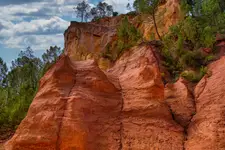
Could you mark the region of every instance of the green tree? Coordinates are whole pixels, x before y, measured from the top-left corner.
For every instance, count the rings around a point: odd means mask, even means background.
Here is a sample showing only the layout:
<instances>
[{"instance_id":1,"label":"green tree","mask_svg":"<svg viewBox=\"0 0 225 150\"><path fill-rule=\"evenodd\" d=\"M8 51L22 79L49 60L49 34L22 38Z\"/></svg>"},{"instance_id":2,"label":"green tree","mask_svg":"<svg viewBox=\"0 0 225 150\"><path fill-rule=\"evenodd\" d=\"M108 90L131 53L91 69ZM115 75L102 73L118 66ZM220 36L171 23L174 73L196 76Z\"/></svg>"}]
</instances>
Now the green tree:
<instances>
[{"instance_id":1,"label":"green tree","mask_svg":"<svg viewBox=\"0 0 225 150\"><path fill-rule=\"evenodd\" d=\"M220 0L194 0L190 1L183 1L182 6L185 16L179 23L171 27L169 32L163 38L163 43L164 47L162 50L162 54L166 60L164 63L168 69L172 76L176 76L183 72L183 75L187 76L191 75L195 81L199 80L205 72L202 68L215 58L214 55L215 51L216 35L219 33L225 33L225 12L221 8ZM207 56L206 54L202 55L202 48L208 48L213 51ZM187 70L191 69L198 73L194 76L194 72L188 72Z\"/></svg>"},{"instance_id":2,"label":"green tree","mask_svg":"<svg viewBox=\"0 0 225 150\"><path fill-rule=\"evenodd\" d=\"M33 54L33 50L29 47L24 51L21 51L18 58L13 61L12 60L12 65L11 70L8 75L8 79L9 85L18 91L19 90L21 85L27 83L25 84L29 84L34 90L36 89L38 80L40 75L39 72L41 69L42 63L40 59L35 57Z\"/></svg>"},{"instance_id":3,"label":"green tree","mask_svg":"<svg viewBox=\"0 0 225 150\"><path fill-rule=\"evenodd\" d=\"M155 14L157 10L159 5L161 2L161 0L135 0L133 6L136 10L137 11L141 13L146 13L151 15L153 20L154 25L156 32L157 35L160 40L162 40L160 35L158 31L158 28L156 22Z\"/></svg>"},{"instance_id":4,"label":"green tree","mask_svg":"<svg viewBox=\"0 0 225 150\"><path fill-rule=\"evenodd\" d=\"M54 46L50 46L50 48L46 50L46 52L42 55L43 63L44 63L41 75L45 75L44 74L49 68L52 64L56 63L57 60L60 55L61 55L62 51L60 47Z\"/></svg>"},{"instance_id":5,"label":"green tree","mask_svg":"<svg viewBox=\"0 0 225 150\"><path fill-rule=\"evenodd\" d=\"M87 15L88 17L87 13L88 14L90 10L90 6L87 2L83 0L82 2L78 3L76 7L74 9L77 15L77 18L78 16L81 20L82 23L85 19L85 17L87 21Z\"/></svg>"},{"instance_id":6,"label":"green tree","mask_svg":"<svg viewBox=\"0 0 225 150\"><path fill-rule=\"evenodd\" d=\"M1 57L0 59L0 87L5 87L7 85L7 81L6 76L7 78L7 73L8 69L6 64L2 59Z\"/></svg>"},{"instance_id":7,"label":"green tree","mask_svg":"<svg viewBox=\"0 0 225 150\"><path fill-rule=\"evenodd\" d=\"M33 53L33 51L29 46L25 51L21 51L17 59L16 59L12 62L12 66L10 71L8 72L7 77L7 87L1 88L0 89L0 95L1 93L0 100L2 105L0 107L0 124L1 128L6 127L13 128L20 123L20 122L25 116L31 102L36 92L38 86L38 82L40 78L40 72L42 67L42 63L40 59L35 57Z\"/></svg>"},{"instance_id":8,"label":"green tree","mask_svg":"<svg viewBox=\"0 0 225 150\"><path fill-rule=\"evenodd\" d=\"M117 30L118 40L118 44L119 54L125 49L127 49L135 45L141 37L141 33L130 23L127 17L125 17L122 21L120 25Z\"/></svg>"},{"instance_id":9,"label":"green tree","mask_svg":"<svg viewBox=\"0 0 225 150\"><path fill-rule=\"evenodd\" d=\"M25 116L32 101L36 93L38 86L38 82L42 76L47 70L51 64L55 63L58 57L61 53L61 49L56 46L51 46L43 55L43 62L38 58L34 56L33 50L29 47L25 50L20 52L18 58L12 61L12 65L11 70L7 72L7 67L1 58L0 61L0 67L5 69L0 69L1 73L0 76L2 84L3 78L7 78L7 84L3 86L0 86L0 135L4 128L9 128L12 130L16 128L17 126Z\"/></svg>"},{"instance_id":10,"label":"green tree","mask_svg":"<svg viewBox=\"0 0 225 150\"><path fill-rule=\"evenodd\" d=\"M112 16L114 15L113 6L108 4L104 2L99 2L96 7L93 7L90 11L91 16L92 14L93 20L97 20L101 18L103 18L107 16Z\"/></svg>"},{"instance_id":11,"label":"green tree","mask_svg":"<svg viewBox=\"0 0 225 150\"><path fill-rule=\"evenodd\" d=\"M51 63L56 62L57 59L62 52L61 48L56 46L52 47L54 46L50 46L50 48L46 50L46 51L42 56L42 58L45 64L47 63Z\"/></svg>"},{"instance_id":12,"label":"green tree","mask_svg":"<svg viewBox=\"0 0 225 150\"><path fill-rule=\"evenodd\" d=\"M113 12L113 16L116 17L114 16L118 16L119 13L117 12Z\"/></svg>"}]
</instances>

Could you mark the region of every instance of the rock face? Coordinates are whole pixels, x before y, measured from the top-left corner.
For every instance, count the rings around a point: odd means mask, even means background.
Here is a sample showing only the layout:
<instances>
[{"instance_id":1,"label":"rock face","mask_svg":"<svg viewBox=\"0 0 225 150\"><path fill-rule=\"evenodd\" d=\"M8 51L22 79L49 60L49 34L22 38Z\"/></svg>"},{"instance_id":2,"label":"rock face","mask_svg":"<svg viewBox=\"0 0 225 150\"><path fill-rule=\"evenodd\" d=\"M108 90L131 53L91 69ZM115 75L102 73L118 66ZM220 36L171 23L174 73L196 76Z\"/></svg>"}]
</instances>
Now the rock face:
<instances>
[{"instance_id":1,"label":"rock face","mask_svg":"<svg viewBox=\"0 0 225 150\"><path fill-rule=\"evenodd\" d=\"M126 15L121 15L116 17L110 18L103 18L96 22L85 23L71 22L71 24L65 32L65 47L66 53L71 59L76 60L86 60L92 58L98 59L99 54L105 50L107 45L108 44L116 40L117 27L125 16ZM180 13L179 0L166 0L159 8L156 15L159 16L156 21L160 35L162 35L168 32L170 26L176 24L179 19ZM139 29L142 33L144 38L148 40L152 37L152 33L155 33L155 30L152 17L148 15L128 16L129 21ZM153 36L157 39L158 38L156 34Z\"/></svg>"},{"instance_id":2,"label":"rock face","mask_svg":"<svg viewBox=\"0 0 225 150\"><path fill-rule=\"evenodd\" d=\"M40 88L32 104L26 117L21 123L12 139L5 144L6 150L14 150L18 149L23 150L66 150L70 149L85 150L118 150L137 149L144 150L149 149L182 150L184 141L183 128L174 121L167 105L164 100L164 87L161 79L157 61L150 46L143 45L134 48L130 51L125 53L110 70L104 73L100 70L95 62L91 60L77 62L73 62L68 56L63 56L46 74L41 80Z\"/></svg>"},{"instance_id":3,"label":"rock face","mask_svg":"<svg viewBox=\"0 0 225 150\"><path fill-rule=\"evenodd\" d=\"M211 72L211 76L205 76L197 85L195 89L196 116L194 116L188 129L188 138L185 144L185 148L188 150L221 150L225 149L225 96L224 92L225 78L224 74L225 66L225 57L222 57L221 59L209 65L209 71Z\"/></svg>"},{"instance_id":4,"label":"rock face","mask_svg":"<svg viewBox=\"0 0 225 150\"><path fill-rule=\"evenodd\" d=\"M192 117L195 113L194 97L191 93L188 88L188 82L181 78L175 83L173 84L167 84L165 90L165 98L166 102L169 106L174 116L174 118L176 121L177 122L184 127L187 127L188 123L189 124Z\"/></svg>"},{"instance_id":5,"label":"rock face","mask_svg":"<svg viewBox=\"0 0 225 150\"><path fill-rule=\"evenodd\" d=\"M158 29L160 35L163 35L169 31L169 27L172 25L176 24L180 19L181 15L180 4L180 0L165 0L165 4L164 2L161 6L160 5L156 14L156 22ZM139 28L142 32L144 37L148 40L152 38L158 39L158 37L155 30L153 22L152 17L148 16L143 16L142 18L144 19L143 23L140 24Z\"/></svg>"},{"instance_id":6,"label":"rock face","mask_svg":"<svg viewBox=\"0 0 225 150\"><path fill-rule=\"evenodd\" d=\"M152 50L151 46L147 46L143 46L135 47L131 50L123 55L117 62L113 68L109 70L110 73L118 77L122 92L123 104L121 119L122 129L121 135L121 139L122 149L126 150L130 149L137 150L157 149L164 150L183 150L183 142L184 138L183 133L183 129L179 125L174 122L170 113L169 109L165 103L164 98L164 86L162 82L158 64L157 60Z\"/></svg>"},{"instance_id":7,"label":"rock face","mask_svg":"<svg viewBox=\"0 0 225 150\"><path fill-rule=\"evenodd\" d=\"M221 150L225 149L225 96L224 92L225 78L224 74L225 66L225 56L208 66L211 76L206 76L197 84L194 95L188 88L187 82L181 79L173 84L168 84L164 87L161 75L162 68L160 62L160 57L156 54L156 50L152 44L141 44L123 53L123 54L110 69L103 71L99 68L99 62L86 59L93 58L106 48L108 43L116 39L116 28L122 17L118 16L111 20L104 19L99 22L85 23L72 22L70 26L65 33L65 53L49 71L44 76L41 80L39 90L30 107L26 117L19 126L15 134L5 145L5 150L184 150ZM175 0L167 0L167 2L159 8L159 13L168 8L164 13L165 17L160 21L164 22L163 28L159 28L160 33L167 32L169 26L176 22L179 15L179 1ZM154 31L152 22L148 23L138 24L134 17L129 20L141 30L146 38ZM84 61L74 61L76 60L86 60Z\"/></svg>"},{"instance_id":8,"label":"rock face","mask_svg":"<svg viewBox=\"0 0 225 150\"><path fill-rule=\"evenodd\" d=\"M87 23L71 22L71 24L64 34L65 38L65 45L66 53L71 59L76 60L86 60L90 58L94 58L94 55L97 55L106 48L107 44L111 41L116 34L116 28L112 26L106 26L93 23Z\"/></svg>"},{"instance_id":9,"label":"rock face","mask_svg":"<svg viewBox=\"0 0 225 150\"><path fill-rule=\"evenodd\" d=\"M41 80L40 88L32 104L26 117L22 122L11 140L6 144L5 148L8 150L59 150L78 149L82 150L87 149L100 149L104 150L109 149L115 150L120 148L120 121L119 121L122 103L120 91L111 83L110 83L104 73L99 69L94 61L76 62L71 62L69 57L65 56L60 59L46 74Z\"/></svg>"}]
</instances>

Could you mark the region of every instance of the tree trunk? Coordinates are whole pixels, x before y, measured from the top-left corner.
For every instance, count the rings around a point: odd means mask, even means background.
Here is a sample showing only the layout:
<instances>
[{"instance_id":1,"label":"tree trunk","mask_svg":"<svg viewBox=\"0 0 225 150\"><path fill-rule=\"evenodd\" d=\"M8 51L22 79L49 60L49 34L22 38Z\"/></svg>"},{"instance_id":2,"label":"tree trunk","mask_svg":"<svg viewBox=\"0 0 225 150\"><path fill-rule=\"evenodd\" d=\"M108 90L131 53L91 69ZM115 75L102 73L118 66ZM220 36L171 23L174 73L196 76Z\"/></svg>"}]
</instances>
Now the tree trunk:
<instances>
[{"instance_id":1,"label":"tree trunk","mask_svg":"<svg viewBox=\"0 0 225 150\"><path fill-rule=\"evenodd\" d=\"M160 40L162 40L160 35L159 34L156 22L155 17L155 13L154 11L152 15L153 19L154 25L157 35Z\"/></svg>"}]
</instances>

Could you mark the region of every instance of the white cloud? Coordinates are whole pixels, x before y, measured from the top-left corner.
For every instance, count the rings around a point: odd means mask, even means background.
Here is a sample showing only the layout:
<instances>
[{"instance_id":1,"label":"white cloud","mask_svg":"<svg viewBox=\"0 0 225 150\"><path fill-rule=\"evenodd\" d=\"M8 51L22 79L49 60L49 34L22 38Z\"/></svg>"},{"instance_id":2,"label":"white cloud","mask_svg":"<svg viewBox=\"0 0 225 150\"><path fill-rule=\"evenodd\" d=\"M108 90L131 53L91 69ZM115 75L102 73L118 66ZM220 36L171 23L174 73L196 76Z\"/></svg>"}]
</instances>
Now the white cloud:
<instances>
[{"instance_id":1,"label":"white cloud","mask_svg":"<svg viewBox=\"0 0 225 150\"><path fill-rule=\"evenodd\" d=\"M103 1L113 6L115 12L116 11L117 11L121 13L126 13L127 11L126 7L128 3L134 4L133 3L134 0L105 0Z\"/></svg>"},{"instance_id":2,"label":"white cloud","mask_svg":"<svg viewBox=\"0 0 225 150\"><path fill-rule=\"evenodd\" d=\"M46 34L61 33L68 27L69 23L69 22L62 19L58 17L55 16L51 18L47 20L48 19L43 19L31 20L30 22L26 22L26 21L13 24L12 22L8 22L6 21L0 20L0 24L2 21L3 27L4 25L6 26L4 29L0 30L0 36L10 37L11 36L29 34Z\"/></svg>"},{"instance_id":3,"label":"white cloud","mask_svg":"<svg viewBox=\"0 0 225 150\"><path fill-rule=\"evenodd\" d=\"M4 29L0 30L0 38L3 39L0 43L4 45L8 48L20 48L28 46L35 47L35 49L41 49L47 45L49 46L53 44L58 45L56 41L59 43L63 43L64 39L63 38L63 33L70 23L60 18L55 16L56 17L53 17L48 20L44 19L32 20L29 22L22 22L15 24L9 24L9 27Z\"/></svg>"},{"instance_id":4,"label":"white cloud","mask_svg":"<svg viewBox=\"0 0 225 150\"><path fill-rule=\"evenodd\" d=\"M45 50L51 46L56 45L61 47L65 46L63 44L63 34L57 34L53 35L29 35L19 36L11 37L4 42L5 45L7 45L7 48L14 48L19 49L17 50L23 49L29 46L31 46L33 50Z\"/></svg>"},{"instance_id":5,"label":"white cloud","mask_svg":"<svg viewBox=\"0 0 225 150\"><path fill-rule=\"evenodd\" d=\"M7 48L18 48L20 49L30 45L34 50L38 50L45 49L52 45L58 45L63 46L64 38L63 33L68 26L69 22L61 18L65 18L73 20L77 17L76 16L73 9L76 4L83 0L41 0L37 2L32 2L28 3L20 2L20 5L4 5L0 6L0 44ZM127 12L126 7L128 0L104 0L109 4L113 5L115 11L123 13ZM89 5L94 6L93 3ZM89 2L94 1L88 0ZM31 0L24 0L29 1Z\"/></svg>"}]
</instances>

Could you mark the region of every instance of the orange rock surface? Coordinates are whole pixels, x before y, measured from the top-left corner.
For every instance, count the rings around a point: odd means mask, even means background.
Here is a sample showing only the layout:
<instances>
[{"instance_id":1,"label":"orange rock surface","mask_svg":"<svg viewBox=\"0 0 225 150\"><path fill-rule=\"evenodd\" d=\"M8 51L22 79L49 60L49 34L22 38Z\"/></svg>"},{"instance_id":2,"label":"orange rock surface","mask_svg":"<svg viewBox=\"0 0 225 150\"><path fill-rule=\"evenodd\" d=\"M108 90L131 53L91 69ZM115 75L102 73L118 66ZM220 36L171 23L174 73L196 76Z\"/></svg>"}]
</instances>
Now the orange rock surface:
<instances>
[{"instance_id":1,"label":"orange rock surface","mask_svg":"<svg viewBox=\"0 0 225 150\"><path fill-rule=\"evenodd\" d=\"M164 100L164 86L161 79L157 60L150 46L143 45L134 48L130 51L125 53L117 62L114 67L105 73L101 71L93 60L74 62L67 56L62 56L60 60L51 68L41 80L39 90L33 102L25 119L21 123L12 139L7 142L5 146L6 150L13 150L17 149L24 150L66 150L70 149L85 150L101 150L138 149L142 150L151 149L173 149L182 150L184 141L183 128L174 121L167 105Z\"/></svg>"},{"instance_id":2,"label":"orange rock surface","mask_svg":"<svg viewBox=\"0 0 225 150\"><path fill-rule=\"evenodd\" d=\"M122 130L121 135L121 139L122 149L125 150L131 149L136 150L146 150L150 149L171 150L175 149L178 150L182 150L183 148L184 135L183 134L183 128L176 123L174 121L167 105L164 100L164 86L162 82L158 64L156 57L151 46L142 45L142 46L135 47L128 52L125 52L121 58L117 61L114 67L109 70L110 73L117 77L121 88L123 103L122 113L121 118Z\"/></svg>"},{"instance_id":3,"label":"orange rock surface","mask_svg":"<svg viewBox=\"0 0 225 150\"><path fill-rule=\"evenodd\" d=\"M190 122L192 117L195 113L195 110L194 97L191 92L188 88L188 82L181 78L176 82L177 83L171 84L171 83L166 85L165 92L165 98L166 102L169 106L174 116L174 118L176 121L177 122L184 127L187 127Z\"/></svg>"},{"instance_id":4,"label":"orange rock surface","mask_svg":"<svg viewBox=\"0 0 225 150\"><path fill-rule=\"evenodd\" d=\"M120 145L120 116L122 104L121 95L118 89L110 82L108 80L105 74L98 68L96 63L92 60L83 62L71 62L68 56L63 56L46 74L41 80L40 88L34 100L31 105L28 113L26 117L21 123L12 139L6 144L5 148L8 150L58 150L78 149L82 150L86 149L90 150L91 149L119 149Z\"/></svg>"},{"instance_id":5,"label":"orange rock surface","mask_svg":"<svg viewBox=\"0 0 225 150\"><path fill-rule=\"evenodd\" d=\"M189 126L187 134L188 134L187 140L184 147L188 150L221 150L225 149L225 96L224 92L225 78L224 74L225 66L225 57L223 57L209 65L209 69L210 75L204 77L197 85L195 89L195 93L196 113L191 121L191 123Z\"/></svg>"},{"instance_id":6,"label":"orange rock surface","mask_svg":"<svg viewBox=\"0 0 225 150\"><path fill-rule=\"evenodd\" d=\"M181 15L180 4L180 0L166 0L166 2L159 7L157 12L156 15L156 22L160 36L165 34L169 31L169 27L176 24L180 19L182 14ZM158 37L156 33L152 17L147 15L142 16L142 18L144 20L139 26L139 28L143 34L144 38L148 40L149 40L152 38L158 39ZM138 21L134 21L134 23L136 22Z\"/></svg>"},{"instance_id":7,"label":"orange rock surface","mask_svg":"<svg viewBox=\"0 0 225 150\"><path fill-rule=\"evenodd\" d=\"M65 52L57 62L56 64L51 67L41 80L39 90L30 107L26 117L21 123L13 137L5 144L5 150L184 150L225 150L225 105L224 101L225 97L224 91L225 79L224 73L225 67L225 57L209 65L209 75L206 75L197 85L193 94L189 89L187 81L180 79L177 82L164 85L161 73L165 73L160 62L160 58L157 54L157 50L153 43L145 44L141 44L132 48L121 55L112 67L107 70L103 71L99 68L99 61L89 60L97 57L102 50L104 50L107 44L116 39L116 28L122 17L119 16L112 19L106 18L99 21L101 22L83 23L72 22L70 26L65 33ZM158 27L161 34L168 31L168 27L177 21L179 15L179 1L175 0L168 0L164 5L160 6L159 11L165 15L160 21L164 22L163 28ZM148 19L139 25L135 17L129 20L141 30L145 38L149 38L150 33L154 32L153 25Z\"/></svg>"},{"instance_id":8,"label":"orange rock surface","mask_svg":"<svg viewBox=\"0 0 225 150\"><path fill-rule=\"evenodd\" d=\"M66 53L71 59L76 60L85 60L93 58L98 59L100 54L106 49L107 44L113 42L117 38L116 34L118 25L120 25L121 21L126 15L121 15L120 16L108 18L108 17L98 20L100 21L86 23L72 22L68 29L65 32L65 45ZM160 35L162 35L168 32L170 26L175 24L179 21L180 15L180 7L179 0L168 0L161 5L158 9L156 16L157 20L156 20L158 28ZM150 15L143 15L133 16L132 15L128 16L130 22L140 30L144 38L148 40L151 38L153 33L156 40L158 38L156 34L152 18Z\"/></svg>"}]
</instances>

